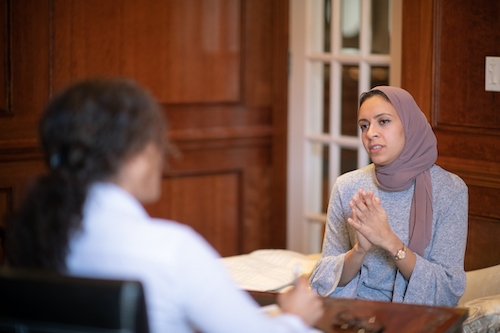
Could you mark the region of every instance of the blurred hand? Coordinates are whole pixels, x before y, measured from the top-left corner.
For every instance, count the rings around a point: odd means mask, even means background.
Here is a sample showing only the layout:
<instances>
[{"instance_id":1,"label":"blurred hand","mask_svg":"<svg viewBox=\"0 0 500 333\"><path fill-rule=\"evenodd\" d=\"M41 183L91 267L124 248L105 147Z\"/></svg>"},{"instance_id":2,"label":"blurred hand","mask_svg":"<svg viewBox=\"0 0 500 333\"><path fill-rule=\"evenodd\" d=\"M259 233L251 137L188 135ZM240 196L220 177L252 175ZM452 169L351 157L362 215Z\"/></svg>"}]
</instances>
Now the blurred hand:
<instances>
[{"instance_id":1,"label":"blurred hand","mask_svg":"<svg viewBox=\"0 0 500 333\"><path fill-rule=\"evenodd\" d=\"M309 288L308 281L305 277L301 276L297 281L294 288L288 292L279 294L277 298L277 301L283 312L293 314L299 316L308 326L313 326L322 315L324 311L323 306L323 302L319 296Z\"/></svg>"}]
</instances>

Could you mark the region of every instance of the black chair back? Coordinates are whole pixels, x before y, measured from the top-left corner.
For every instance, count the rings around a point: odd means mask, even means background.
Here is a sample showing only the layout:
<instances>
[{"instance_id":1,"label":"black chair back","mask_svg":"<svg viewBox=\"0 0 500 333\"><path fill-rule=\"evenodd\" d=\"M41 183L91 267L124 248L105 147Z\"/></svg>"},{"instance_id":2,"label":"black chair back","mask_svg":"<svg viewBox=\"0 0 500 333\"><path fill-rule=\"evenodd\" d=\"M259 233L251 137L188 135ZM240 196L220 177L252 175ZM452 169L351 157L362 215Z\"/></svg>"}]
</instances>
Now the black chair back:
<instances>
[{"instance_id":1,"label":"black chair back","mask_svg":"<svg viewBox=\"0 0 500 333\"><path fill-rule=\"evenodd\" d=\"M148 333L149 329L144 295L142 284L137 281L94 279L67 276L51 273L29 270L17 270L5 268L0 270L0 332L39 333L86 333L90 332L107 333Z\"/></svg>"}]
</instances>

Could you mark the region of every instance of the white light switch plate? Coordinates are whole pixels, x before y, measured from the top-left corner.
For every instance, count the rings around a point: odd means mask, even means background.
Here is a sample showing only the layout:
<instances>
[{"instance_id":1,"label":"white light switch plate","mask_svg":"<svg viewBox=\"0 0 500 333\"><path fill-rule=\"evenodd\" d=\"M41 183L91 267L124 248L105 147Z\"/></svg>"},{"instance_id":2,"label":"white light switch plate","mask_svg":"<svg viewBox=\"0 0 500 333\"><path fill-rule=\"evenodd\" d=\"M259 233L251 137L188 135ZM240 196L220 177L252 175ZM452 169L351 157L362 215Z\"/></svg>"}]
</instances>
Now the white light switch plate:
<instances>
[{"instance_id":1,"label":"white light switch plate","mask_svg":"<svg viewBox=\"0 0 500 333\"><path fill-rule=\"evenodd\" d=\"M500 92L500 57L490 57L486 57L485 76L485 91L496 91Z\"/></svg>"}]
</instances>

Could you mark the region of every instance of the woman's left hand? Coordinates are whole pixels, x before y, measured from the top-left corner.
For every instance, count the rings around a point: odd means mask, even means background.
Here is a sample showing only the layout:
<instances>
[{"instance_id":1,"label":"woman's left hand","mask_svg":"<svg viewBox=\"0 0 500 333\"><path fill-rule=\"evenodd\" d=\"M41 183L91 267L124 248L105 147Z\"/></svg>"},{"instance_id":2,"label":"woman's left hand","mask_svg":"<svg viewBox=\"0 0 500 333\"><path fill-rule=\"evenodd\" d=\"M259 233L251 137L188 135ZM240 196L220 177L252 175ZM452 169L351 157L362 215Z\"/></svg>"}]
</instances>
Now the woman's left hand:
<instances>
[{"instance_id":1,"label":"woman's left hand","mask_svg":"<svg viewBox=\"0 0 500 333\"><path fill-rule=\"evenodd\" d=\"M372 244L387 249L389 245L388 241L395 237L389 225L386 212L380 204L380 199L375 197L373 191L367 192L361 189L358 194L354 195L350 203L353 212L353 216L356 216L356 221L350 218L347 222Z\"/></svg>"}]
</instances>

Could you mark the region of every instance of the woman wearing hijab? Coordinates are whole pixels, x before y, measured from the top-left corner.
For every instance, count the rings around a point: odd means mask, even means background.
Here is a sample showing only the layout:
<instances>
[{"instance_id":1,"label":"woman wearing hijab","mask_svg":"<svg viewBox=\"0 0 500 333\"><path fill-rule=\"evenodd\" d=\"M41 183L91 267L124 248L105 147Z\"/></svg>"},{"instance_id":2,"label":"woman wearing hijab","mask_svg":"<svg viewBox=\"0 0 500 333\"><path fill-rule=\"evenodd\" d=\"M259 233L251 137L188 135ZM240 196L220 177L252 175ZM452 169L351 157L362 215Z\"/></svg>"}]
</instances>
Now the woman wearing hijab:
<instances>
[{"instance_id":1,"label":"woman wearing hijab","mask_svg":"<svg viewBox=\"0 0 500 333\"><path fill-rule=\"evenodd\" d=\"M363 144L373 163L361 169L344 174L337 179L331 194L321 257L310 279L312 287L322 296L328 296L445 306L456 306L465 289L464 259L467 233L468 209L468 189L464 182L457 176L434 164L437 158L437 141L430 125L410 94L402 88L379 86L361 96L358 119Z\"/></svg>"}]
</instances>

